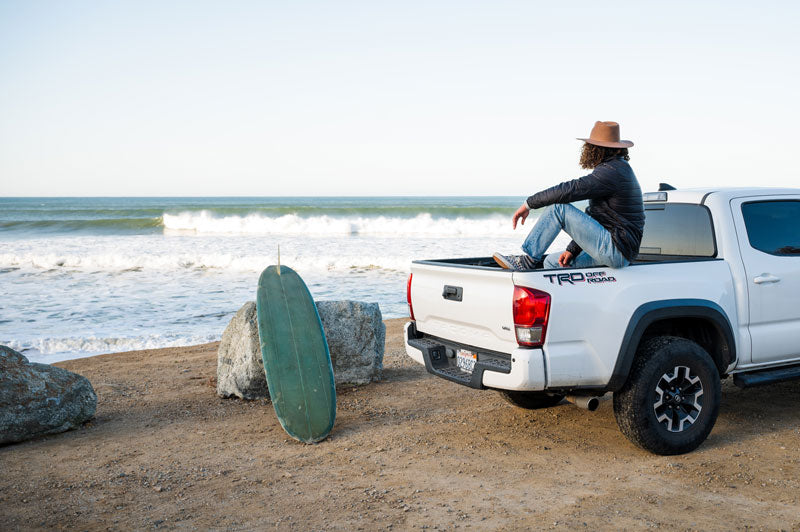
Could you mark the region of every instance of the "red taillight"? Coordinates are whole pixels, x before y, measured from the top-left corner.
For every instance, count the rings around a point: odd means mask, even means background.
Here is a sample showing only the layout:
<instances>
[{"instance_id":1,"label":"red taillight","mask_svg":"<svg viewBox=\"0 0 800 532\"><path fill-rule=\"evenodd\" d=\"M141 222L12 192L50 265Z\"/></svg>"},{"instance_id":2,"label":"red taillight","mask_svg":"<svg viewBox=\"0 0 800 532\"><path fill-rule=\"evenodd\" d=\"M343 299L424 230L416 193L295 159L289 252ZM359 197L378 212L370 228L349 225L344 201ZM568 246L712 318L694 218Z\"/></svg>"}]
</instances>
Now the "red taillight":
<instances>
[{"instance_id":1,"label":"red taillight","mask_svg":"<svg viewBox=\"0 0 800 532\"><path fill-rule=\"evenodd\" d=\"M527 287L515 286L513 301L513 315L518 345L526 347L539 347L544 343L550 307L551 298L548 293Z\"/></svg>"},{"instance_id":2,"label":"red taillight","mask_svg":"<svg viewBox=\"0 0 800 532\"><path fill-rule=\"evenodd\" d=\"M410 274L408 279L407 286L407 300L411 321L415 321L414 313L412 303L411 294L411 290L413 274Z\"/></svg>"}]
</instances>

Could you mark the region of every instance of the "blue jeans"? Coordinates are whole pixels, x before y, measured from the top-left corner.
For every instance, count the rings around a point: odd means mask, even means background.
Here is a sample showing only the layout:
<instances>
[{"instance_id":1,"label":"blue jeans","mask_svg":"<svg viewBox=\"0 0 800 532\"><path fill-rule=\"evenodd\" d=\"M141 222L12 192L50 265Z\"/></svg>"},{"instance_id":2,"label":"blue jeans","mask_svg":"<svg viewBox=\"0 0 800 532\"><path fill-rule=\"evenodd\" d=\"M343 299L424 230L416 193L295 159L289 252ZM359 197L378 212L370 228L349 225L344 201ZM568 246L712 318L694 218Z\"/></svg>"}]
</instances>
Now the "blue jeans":
<instances>
[{"instance_id":1,"label":"blue jeans","mask_svg":"<svg viewBox=\"0 0 800 532\"><path fill-rule=\"evenodd\" d=\"M592 217L569 204L554 204L546 208L533 227L522 246L523 251L536 261L544 260L544 268L548 269L559 268L558 259L561 253L553 253L544 257L545 252L562 229L584 250L572 259L571 267L580 268L604 265L613 268L622 268L630 263L617 249L608 230Z\"/></svg>"}]
</instances>

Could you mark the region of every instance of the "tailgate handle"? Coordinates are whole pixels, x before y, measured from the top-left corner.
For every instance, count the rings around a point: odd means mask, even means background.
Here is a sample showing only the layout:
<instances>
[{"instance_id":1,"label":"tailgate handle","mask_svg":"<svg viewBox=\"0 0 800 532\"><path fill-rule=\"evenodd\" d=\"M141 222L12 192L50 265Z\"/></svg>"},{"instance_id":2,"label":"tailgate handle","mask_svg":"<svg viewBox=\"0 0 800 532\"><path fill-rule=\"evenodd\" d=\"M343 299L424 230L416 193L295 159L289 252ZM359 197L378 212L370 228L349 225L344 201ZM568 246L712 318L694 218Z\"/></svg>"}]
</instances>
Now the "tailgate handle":
<instances>
[{"instance_id":1,"label":"tailgate handle","mask_svg":"<svg viewBox=\"0 0 800 532\"><path fill-rule=\"evenodd\" d=\"M444 299L456 301L462 301L463 289L462 287L453 286L445 285L443 289L442 296Z\"/></svg>"}]
</instances>

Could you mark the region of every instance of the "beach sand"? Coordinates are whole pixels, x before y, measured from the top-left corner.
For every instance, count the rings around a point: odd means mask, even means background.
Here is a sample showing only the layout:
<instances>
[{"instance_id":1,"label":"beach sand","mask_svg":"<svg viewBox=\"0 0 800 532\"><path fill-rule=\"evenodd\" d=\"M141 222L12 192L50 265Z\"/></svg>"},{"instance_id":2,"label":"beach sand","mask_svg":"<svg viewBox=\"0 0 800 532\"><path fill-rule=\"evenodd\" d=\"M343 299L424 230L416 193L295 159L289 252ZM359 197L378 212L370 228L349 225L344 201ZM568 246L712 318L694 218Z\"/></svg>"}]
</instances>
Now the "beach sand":
<instances>
[{"instance_id":1,"label":"beach sand","mask_svg":"<svg viewBox=\"0 0 800 532\"><path fill-rule=\"evenodd\" d=\"M725 381L719 420L708 441L692 454L660 458L637 449L618 432L609 400L592 414L568 404L545 410L527 411L509 406L497 393L470 389L430 376L403 354L402 320L388 320L384 379L368 386L339 389L337 421L330 438L315 446L292 441L282 430L268 401L223 400L215 395L216 344L105 355L56 364L89 377L99 397L96 418L81 429L0 448L0 529L146 529L289 530L463 529L638 529L654 527L671 530L800 529L800 382L740 391Z\"/></svg>"}]
</instances>

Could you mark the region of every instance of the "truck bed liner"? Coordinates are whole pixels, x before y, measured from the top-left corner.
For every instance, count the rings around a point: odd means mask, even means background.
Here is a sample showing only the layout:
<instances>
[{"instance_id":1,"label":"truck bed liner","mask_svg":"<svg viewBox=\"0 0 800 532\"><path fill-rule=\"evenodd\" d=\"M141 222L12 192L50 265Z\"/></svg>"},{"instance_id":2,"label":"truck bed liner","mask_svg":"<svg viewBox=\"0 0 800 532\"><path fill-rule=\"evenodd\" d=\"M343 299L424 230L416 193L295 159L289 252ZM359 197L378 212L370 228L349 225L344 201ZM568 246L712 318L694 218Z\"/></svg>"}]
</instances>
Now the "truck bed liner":
<instances>
[{"instance_id":1,"label":"truck bed liner","mask_svg":"<svg viewBox=\"0 0 800 532\"><path fill-rule=\"evenodd\" d=\"M441 265L449 267L494 270L502 269L491 256L487 257L454 258L440 259L418 260L412 262L419 264ZM682 262L703 262L717 260L722 260L715 257L705 257L655 254L639 254L631 265L634 266L639 265L671 263ZM599 266L594 266L591 268L596 268Z\"/></svg>"}]
</instances>

